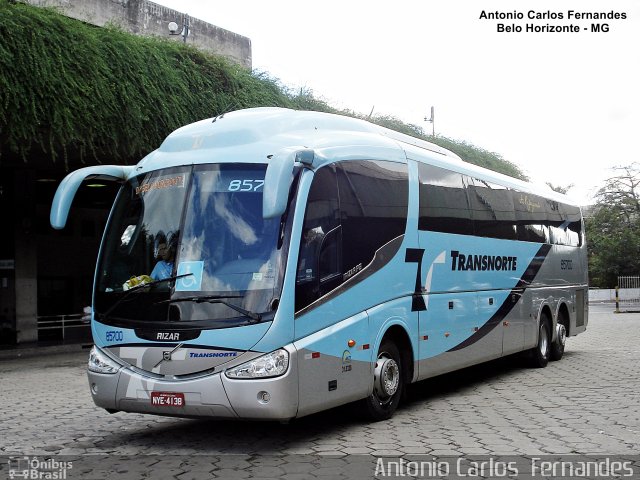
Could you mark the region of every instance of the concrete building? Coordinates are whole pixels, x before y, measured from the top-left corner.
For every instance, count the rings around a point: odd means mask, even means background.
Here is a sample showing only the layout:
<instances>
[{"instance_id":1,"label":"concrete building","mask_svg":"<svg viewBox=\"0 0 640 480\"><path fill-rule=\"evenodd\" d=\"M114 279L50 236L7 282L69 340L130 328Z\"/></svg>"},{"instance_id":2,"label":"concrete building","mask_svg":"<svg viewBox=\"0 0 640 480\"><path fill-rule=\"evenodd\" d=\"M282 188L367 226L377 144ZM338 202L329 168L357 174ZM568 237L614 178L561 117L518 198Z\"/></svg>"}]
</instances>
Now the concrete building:
<instances>
[{"instance_id":1,"label":"concrete building","mask_svg":"<svg viewBox=\"0 0 640 480\"><path fill-rule=\"evenodd\" d=\"M251 39L193 17L189 17L186 13L180 12L147 0L27 0L32 5L55 8L64 15L101 27L109 24L116 25L124 30L134 34L159 36L170 38L168 26L171 21L177 23L180 31L185 20L189 22L189 34L186 41L203 50L226 57L250 69L252 65ZM176 42L184 40L179 34L172 37Z\"/></svg>"},{"instance_id":2,"label":"concrete building","mask_svg":"<svg viewBox=\"0 0 640 480\"><path fill-rule=\"evenodd\" d=\"M54 231L49 225L49 210L55 189L67 172L64 162L53 163L49 155L39 153L35 147L26 160L3 152L0 147L0 217L4 225L0 237L0 345L60 339L63 334L67 339L76 331L88 332L88 327L65 331L60 328L61 322L72 320L79 324L83 309L90 304L95 262L101 236L118 186L97 182L84 184L75 200L67 227L61 231ZM123 30L142 35L159 35L169 38L168 23L172 21L181 26L186 18L181 13L146 0L30 0L30 4L55 8L63 14L100 27L110 23L119 25ZM194 18L188 18L190 28L187 42L207 51L224 56L251 69L251 43L249 39ZM87 165L73 164L69 168L74 169ZM140 158L132 158L128 163L136 163ZM177 34L173 41L184 41Z\"/></svg>"}]
</instances>

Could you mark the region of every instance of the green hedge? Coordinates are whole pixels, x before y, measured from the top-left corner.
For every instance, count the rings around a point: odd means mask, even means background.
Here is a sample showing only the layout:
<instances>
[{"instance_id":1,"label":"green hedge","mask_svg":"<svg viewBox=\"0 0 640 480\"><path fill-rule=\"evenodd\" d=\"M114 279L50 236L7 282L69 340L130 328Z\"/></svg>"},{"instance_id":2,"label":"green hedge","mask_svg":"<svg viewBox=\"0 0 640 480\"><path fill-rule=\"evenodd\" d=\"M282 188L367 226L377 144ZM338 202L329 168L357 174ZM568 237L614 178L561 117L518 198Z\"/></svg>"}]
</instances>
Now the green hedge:
<instances>
[{"instance_id":1,"label":"green hedge","mask_svg":"<svg viewBox=\"0 0 640 480\"><path fill-rule=\"evenodd\" d=\"M15 155L27 162L34 151L46 153L55 162L86 161L90 163L107 160L111 163L133 163L158 146L168 133L183 125L236 109L260 106L273 106L334 112L358 116L352 112L338 111L308 91L292 92L264 73L251 72L243 67L178 42L166 39L136 36L112 27L100 28L66 17L51 9L34 7L24 3L0 0L0 155ZM433 141L453 150L466 160L521 178L523 172L498 156L466 144L447 139L425 137L422 129L387 116L371 118L373 122Z\"/></svg>"},{"instance_id":2,"label":"green hedge","mask_svg":"<svg viewBox=\"0 0 640 480\"><path fill-rule=\"evenodd\" d=\"M68 152L81 157L106 158L116 162L124 162L139 158L156 147L168 133L182 125L213 116L230 109L261 105L290 106L290 101L275 82L252 74L242 67L176 42L132 35L115 28L99 28L65 17L52 10L0 0L0 119L2 152L7 148L25 158L35 142L55 160L58 152Z\"/></svg>"}]
</instances>

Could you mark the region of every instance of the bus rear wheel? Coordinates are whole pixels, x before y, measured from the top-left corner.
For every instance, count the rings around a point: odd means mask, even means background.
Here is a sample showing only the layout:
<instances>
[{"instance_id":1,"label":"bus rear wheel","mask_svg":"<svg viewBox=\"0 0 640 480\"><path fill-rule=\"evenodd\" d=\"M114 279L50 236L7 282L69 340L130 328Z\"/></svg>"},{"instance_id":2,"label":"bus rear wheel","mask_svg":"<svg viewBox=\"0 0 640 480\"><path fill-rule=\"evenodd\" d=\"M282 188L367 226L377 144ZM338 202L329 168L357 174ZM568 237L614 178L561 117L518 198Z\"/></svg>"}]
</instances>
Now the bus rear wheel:
<instances>
[{"instance_id":1,"label":"bus rear wheel","mask_svg":"<svg viewBox=\"0 0 640 480\"><path fill-rule=\"evenodd\" d=\"M537 345L530 352L530 358L531 366L537 368L543 368L547 366L550 355L550 338L551 338L549 326L550 322L547 313L542 313L540 320Z\"/></svg>"},{"instance_id":2,"label":"bus rear wheel","mask_svg":"<svg viewBox=\"0 0 640 480\"><path fill-rule=\"evenodd\" d=\"M403 373L402 363L398 348L394 343L388 340L384 340L380 347L375 364L374 375L374 386L372 394L362 401L364 405L364 411L367 417L374 421L378 421L385 420L391 417L398 407L404 387Z\"/></svg>"},{"instance_id":3,"label":"bus rear wheel","mask_svg":"<svg viewBox=\"0 0 640 480\"><path fill-rule=\"evenodd\" d=\"M556 340L551 344L550 353L550 359L554 361L560 360L564 354L566 338L566 326L562 323L557 323L557 331Z\"/></svg>"}]
</instances>

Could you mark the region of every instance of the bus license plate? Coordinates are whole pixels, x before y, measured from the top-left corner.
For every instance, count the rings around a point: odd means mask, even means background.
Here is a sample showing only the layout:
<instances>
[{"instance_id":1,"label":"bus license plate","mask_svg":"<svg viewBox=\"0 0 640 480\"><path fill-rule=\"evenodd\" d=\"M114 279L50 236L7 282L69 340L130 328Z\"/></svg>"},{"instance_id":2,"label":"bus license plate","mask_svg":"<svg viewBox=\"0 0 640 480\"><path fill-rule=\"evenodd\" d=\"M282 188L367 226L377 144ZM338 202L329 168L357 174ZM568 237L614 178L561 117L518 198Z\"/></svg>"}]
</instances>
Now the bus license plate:
<instances>
[{"instance_id":1,"label":"bus license plate","mask_svg":"<svg viewBox=\"0 0 640 480\"><path fill-rule=\"evenodd\" d=\"M168 392L151 392L151 404L154 406L185 407L185 400L184 393Z\"/></svg>"}]
</instances>

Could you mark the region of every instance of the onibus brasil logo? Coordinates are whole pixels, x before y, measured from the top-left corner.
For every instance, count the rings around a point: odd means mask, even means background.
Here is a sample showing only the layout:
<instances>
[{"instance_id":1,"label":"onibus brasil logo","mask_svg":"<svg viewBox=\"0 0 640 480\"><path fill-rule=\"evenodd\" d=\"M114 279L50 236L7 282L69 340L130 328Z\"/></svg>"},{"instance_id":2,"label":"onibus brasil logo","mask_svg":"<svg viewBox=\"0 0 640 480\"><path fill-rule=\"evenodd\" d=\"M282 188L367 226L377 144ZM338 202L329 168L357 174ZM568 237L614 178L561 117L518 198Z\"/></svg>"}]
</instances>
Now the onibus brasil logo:
<instances>
[{"instance_id":1,"label":"onibus brasil logo","mask_svg":"<svg viewBox=\"0 0 640 480\"><path fill-rule=\"evenodd\" d=\"M16 479L45 480L64 480L68 478L67 473L73 466L71 461L59 461L52 458L41 459L36 456L32 457L26 456L20 457L10 457L8 461L9 469L9 479Z\"/></svg>"}]
</instances>

